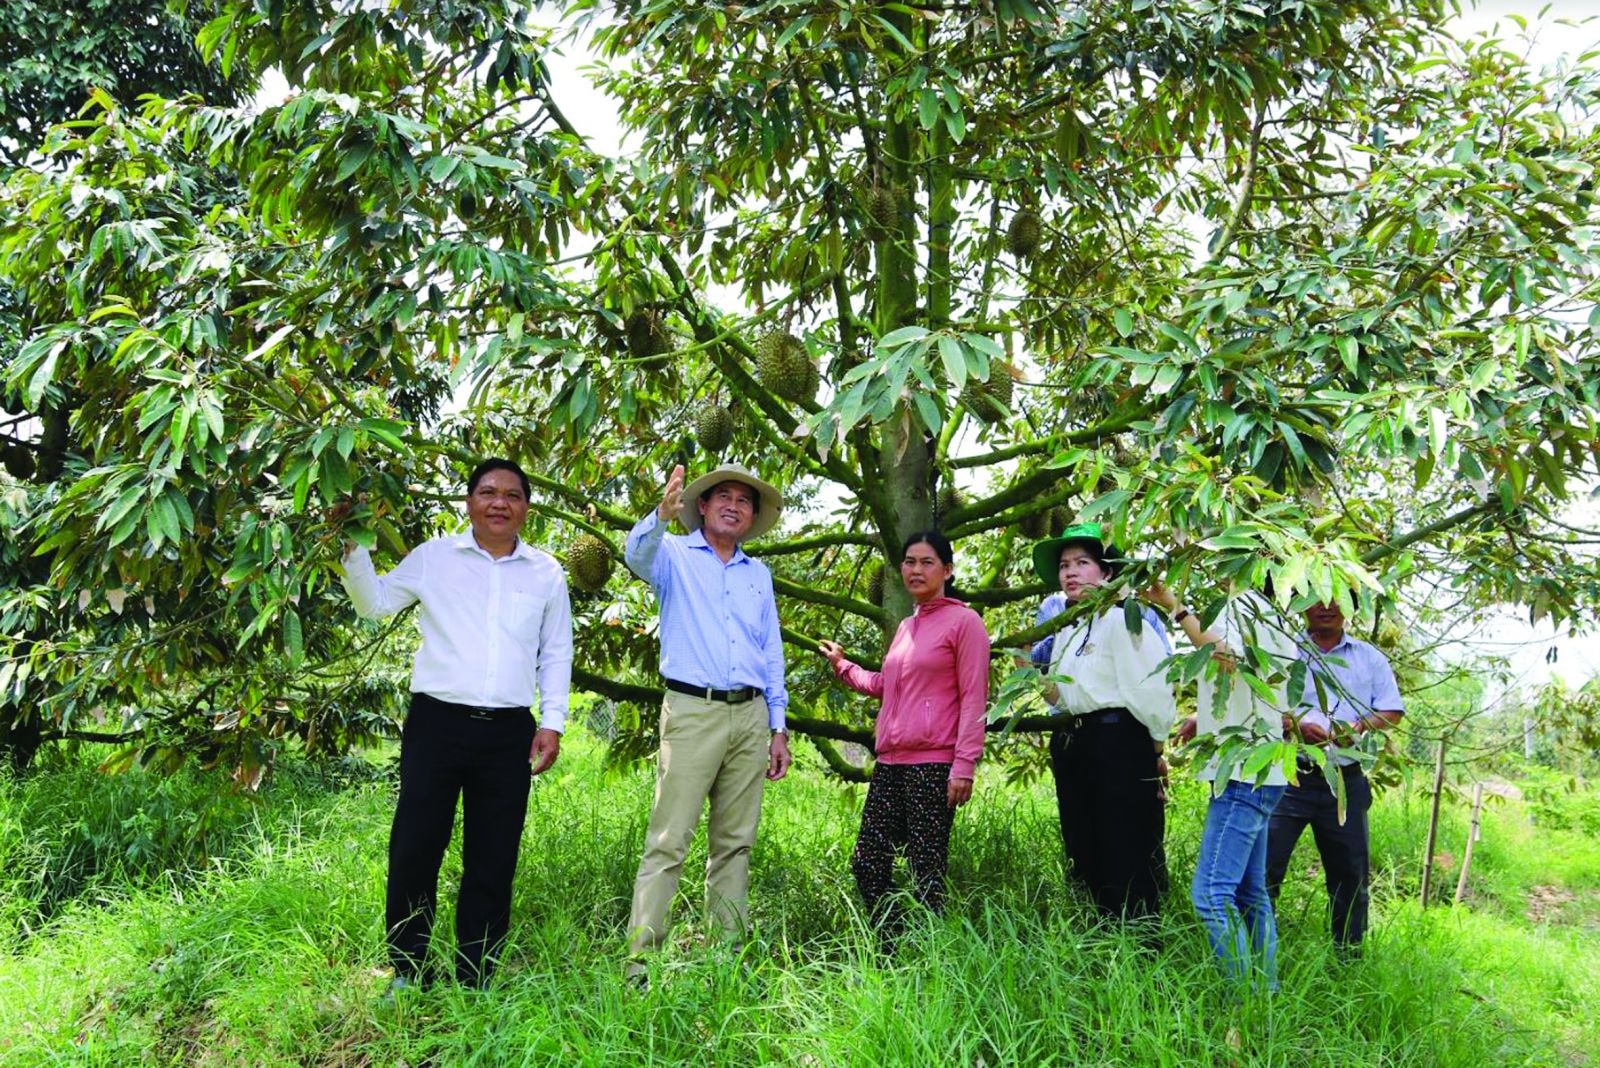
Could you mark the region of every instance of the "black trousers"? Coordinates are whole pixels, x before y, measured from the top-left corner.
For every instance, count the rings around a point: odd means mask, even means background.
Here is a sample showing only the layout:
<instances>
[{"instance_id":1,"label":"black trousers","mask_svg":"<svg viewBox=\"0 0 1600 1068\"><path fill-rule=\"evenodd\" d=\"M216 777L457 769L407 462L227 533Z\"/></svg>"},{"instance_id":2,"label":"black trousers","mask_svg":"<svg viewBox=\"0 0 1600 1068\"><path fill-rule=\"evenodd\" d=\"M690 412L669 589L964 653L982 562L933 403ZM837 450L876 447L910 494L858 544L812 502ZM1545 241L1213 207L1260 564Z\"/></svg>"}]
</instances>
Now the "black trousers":
<instances>
[{"instance_id":1,"label":"black trousers","mask_svg":"<svg viewBox=\"0 0 1600 1068\"><path fill-rule=\"evenodd\" d=\"M1268 834L1267 880L1269 892L1276 902L1292 853L1305 827L1310 825L1321 860L1330 905L1332 934L1336 946L1348 948L1360 945L1368 920L1369 837L1368 814L1371 803L1370 784L1357 765L1341 768L1347 800L1345 822L1339 823L1336 799L1320 768L1301 769L1299 784L1288 788L1270 818Z\"/></svg>"},{"instance_id":2,"label":"black trousers","mask_svg":"<svg viewBox=\"0 0 1600 1068\"><path fill-rule=\"evenodd\" d=\"M1158 755L1147 730L1129 711L1108 709L1082 718L1076 726L1054 732L1050 739L1050 753L1063 843L1070 873L1087 888L1099 911L1106 916L1155 917L1165 882L1164 809L1159 793Z\"/></svg>"},{"instance_id":3,"label":"black trousers","mask_svg":"<svg viewBox=\"0 0 1600 1068\"><path fill-rule=\"evenodd\" d=\"M456 909L456 977L463 983L480 986L487 981L508 930L512 885L524 823L530 782L529 753L535 728L532 716L524 709L476 715L422 694L414 694L402 734L400 791L390 837L386 911L390 956L398 976L428 979L424 970L437 901L439 869L453 830L458 795L463 805L462 873Z\"/></svg>"},{"instance_id":4,"label":"black trousers","mask_svg":"<svg viewBox=\"0 0 1600 1068\"><path fill-rule=\"evenodd\" d=\"M879 763L874 769L851 862L856 884L880 933L892 939L903 925L903 917L891 897L895 853L904 851L916 900L935 913L942 913L953 812L948 803L949 763L895 764Z\"/></svg>"}]
</instances>

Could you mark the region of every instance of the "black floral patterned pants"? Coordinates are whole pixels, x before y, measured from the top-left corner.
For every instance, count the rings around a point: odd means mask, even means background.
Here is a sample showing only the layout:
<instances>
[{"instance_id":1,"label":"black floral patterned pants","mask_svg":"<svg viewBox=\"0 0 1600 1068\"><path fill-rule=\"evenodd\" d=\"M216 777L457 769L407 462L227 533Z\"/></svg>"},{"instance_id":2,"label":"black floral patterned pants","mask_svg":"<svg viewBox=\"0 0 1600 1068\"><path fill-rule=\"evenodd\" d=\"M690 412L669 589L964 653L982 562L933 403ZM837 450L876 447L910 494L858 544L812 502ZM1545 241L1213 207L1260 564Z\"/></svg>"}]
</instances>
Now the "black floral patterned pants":
<instances>
[{"instance_id":1,"label":"black floral patterned pants","mask_svg":"<svg viewBox=\"0 0 1600 1068\"><path fill-rule=\"evenodd\" d=\"M942 912L953 810L948 806L947 791L951 765L947 763L901 764L879 763L873 772L850 868L880 936L891 941L904 925L904 916L892 892L894 856L903 851L910 871L913 895L920 904L936 914Z\"/></svg>"}]
</instances>

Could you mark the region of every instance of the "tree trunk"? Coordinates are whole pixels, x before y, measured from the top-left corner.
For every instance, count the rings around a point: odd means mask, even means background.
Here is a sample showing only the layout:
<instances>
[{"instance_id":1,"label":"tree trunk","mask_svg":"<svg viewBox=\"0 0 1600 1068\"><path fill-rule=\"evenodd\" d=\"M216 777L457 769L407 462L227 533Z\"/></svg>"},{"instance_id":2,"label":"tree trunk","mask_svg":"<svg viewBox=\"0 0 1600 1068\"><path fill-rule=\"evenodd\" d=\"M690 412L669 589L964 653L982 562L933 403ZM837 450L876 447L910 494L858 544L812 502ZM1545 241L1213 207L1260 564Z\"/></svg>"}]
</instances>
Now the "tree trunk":
<instances>
[{"instance_id":1,"label":"tree trunk","mask_svg":"<svg viewBox=\"0 0 1600 1068\"><path fill-rule=\"evenodd\" d=\"M885 555L884 607L888 617L885 624L886 638L910 612L912 603L902 583L896 580L899 548L907 534L930 526L932 517L931 477L932 443L908 407L904 406L882 429L877 459L883 491L883 511L878 517ZM916 177L908 162L918 156L913 147L917 139L908 117L889 124L881 164L897 204L895 225L875 247L877 262L875 322L878 337L916 322L919 284L915 249L918 243L914 230ZM897 22L910 22L903 13L891 17Z\"/></svg>"},{"instance_id":2,"label":"tree trunk","mask_svg":"<svg viewBox=\"0 0 1600 1068\"><path fill-rule=\"evenodd\" d=\"M42 742L42 725L38 716L20 712L14 717L0 724L0 758L13 774L20 776L27 771Z\"/></svg>"}]
</instances>

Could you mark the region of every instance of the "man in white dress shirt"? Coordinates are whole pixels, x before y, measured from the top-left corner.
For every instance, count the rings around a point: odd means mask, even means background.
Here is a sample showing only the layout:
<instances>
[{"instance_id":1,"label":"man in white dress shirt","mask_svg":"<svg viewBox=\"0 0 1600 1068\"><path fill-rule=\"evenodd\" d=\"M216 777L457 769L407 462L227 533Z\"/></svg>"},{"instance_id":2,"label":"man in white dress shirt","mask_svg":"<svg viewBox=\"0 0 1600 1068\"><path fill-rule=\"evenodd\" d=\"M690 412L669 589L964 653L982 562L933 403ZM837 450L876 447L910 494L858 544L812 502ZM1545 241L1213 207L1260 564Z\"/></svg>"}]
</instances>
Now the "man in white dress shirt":
<instances>
[{"instance_id":1,"label":"man in white dress shirt","mask_svg":"<svg viewBox=\"0 0 1600 1068\"><path fill-rule=\"evenodd\" d=\"M436 904L439 869L452 832L458 795L463 805L462 873L456 911L457 981L474 986L486 984L508 930L512 887L531 780L557 760L568 707L572 646L570 606L565 575L553 557L518 540L529 508L530 484L517 464L496 458L482 461L469 477L466 500L471 532L433 539L414 549L389 573L378 577L366 549L349 545L344 559L344 584L359 615L378 619L419 603L422 640L414 661L411 705L402 731L400 791L390 837L386 915L388 948L395 971L393 991L430 981L427 951ZM530 712L537 691L540 713L537 731Z\"/></svg>"}]
</instances>

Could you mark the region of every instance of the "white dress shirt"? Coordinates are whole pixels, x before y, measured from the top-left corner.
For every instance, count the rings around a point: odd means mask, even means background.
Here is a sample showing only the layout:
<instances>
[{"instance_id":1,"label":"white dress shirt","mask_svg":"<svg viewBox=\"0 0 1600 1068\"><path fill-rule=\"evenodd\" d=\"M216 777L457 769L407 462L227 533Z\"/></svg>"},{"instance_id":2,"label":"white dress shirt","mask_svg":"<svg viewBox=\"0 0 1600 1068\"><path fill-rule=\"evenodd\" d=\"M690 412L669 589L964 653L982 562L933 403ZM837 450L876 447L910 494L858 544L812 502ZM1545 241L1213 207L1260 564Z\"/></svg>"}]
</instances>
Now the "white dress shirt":
<instances>
[{"instance_id":1,"label":"white dress shirt","mask_svg":"<svg viewBox=\"0 0 1600 1068\"><path fill-rule=\"evenodd\" d=\"M411 690L455 704L492 708L531 707L538 692L541 728L563 731L568 709L573 650L570 602L564 573L555 558L520 541L510 555L496 559L480 547L470 532L430 540L412 551L389 573L378 577L367 550L358 546L345 556L343 582L359 615L380 619L420 602L421 643L414 662Z\"/></svg>"},{"instance_id":2,"label":"white dress shirt","mask_svg":"<svg viewBox=\"0 0 1600 1068\"><path fill-rule=\"evenodd\" d=\"M1050 673L1067 678L1059 684L1057 712L1080 715L1108 708L1126 708L1143 725L1154 742L1165 742L1176 717L1176 700L1161 665L1168 655L1165 635L1146 621L1136 636L1127 630L1123 606L1119 604L1056 633Z\"/></svg>"}]
</instances>

